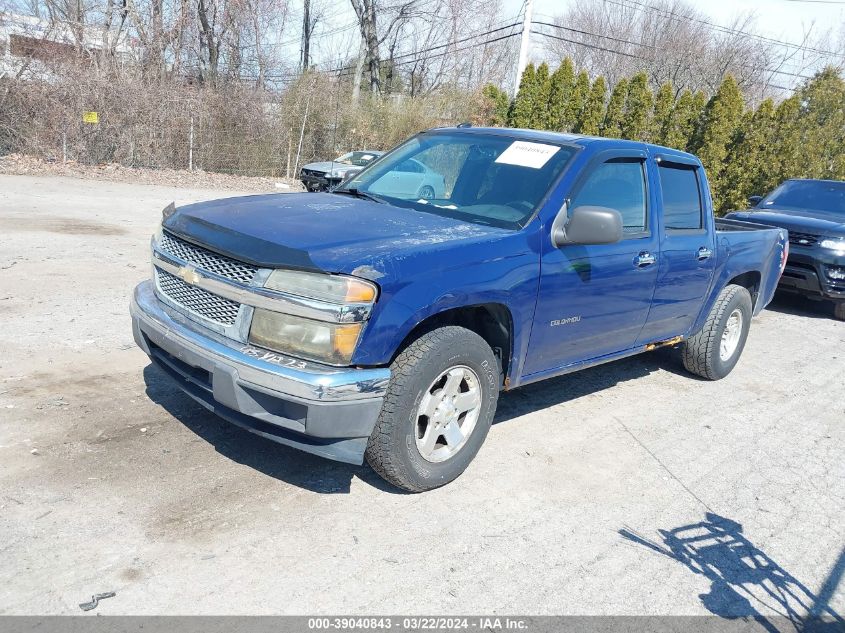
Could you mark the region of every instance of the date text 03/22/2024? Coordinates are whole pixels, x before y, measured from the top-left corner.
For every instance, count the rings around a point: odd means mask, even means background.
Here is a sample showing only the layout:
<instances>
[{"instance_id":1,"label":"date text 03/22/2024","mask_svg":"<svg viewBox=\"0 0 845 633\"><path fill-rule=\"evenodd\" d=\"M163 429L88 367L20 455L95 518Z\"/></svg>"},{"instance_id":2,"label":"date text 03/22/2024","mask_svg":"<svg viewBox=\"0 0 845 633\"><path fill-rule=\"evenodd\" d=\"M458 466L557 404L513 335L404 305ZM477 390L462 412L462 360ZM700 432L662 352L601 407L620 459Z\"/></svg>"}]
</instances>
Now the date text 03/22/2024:
<instances>
[{"instance_id":1,"label":"date text 03/22/2024","mask_svg":"<svg viewBox=\"0 0 845 633\"><path fill-rule=\"evenodd\" d=\"M507 617L421 617L412 617L395 618L387 617L371 617L309 618L308 623L309 630L319 631L324 630L389 630L393 629L405 631L428 630L440 631L455 630L527 630L528 624L524 619Z\"/></svg>"}]
</instances>

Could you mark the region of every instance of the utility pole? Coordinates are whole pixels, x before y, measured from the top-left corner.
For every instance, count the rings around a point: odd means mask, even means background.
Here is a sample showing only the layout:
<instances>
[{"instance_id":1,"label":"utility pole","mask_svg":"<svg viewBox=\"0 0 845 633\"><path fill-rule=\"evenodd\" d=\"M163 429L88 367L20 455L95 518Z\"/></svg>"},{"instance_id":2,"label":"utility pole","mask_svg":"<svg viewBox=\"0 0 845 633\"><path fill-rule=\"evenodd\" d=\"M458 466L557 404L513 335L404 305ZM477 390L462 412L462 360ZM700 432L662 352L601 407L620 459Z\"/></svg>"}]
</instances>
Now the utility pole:
<instances>
[{"instance_id":1,"label":"utility pole","mask_svg":"<svg viewBox=\"0 0 845 633\"><path fill-rule=\"evenodd\" d=\"M523 25L521 36L520 50L513 90L513 97L515 98L518 92L520 81L528 62L528 58L530 51L530 40L532 20L533 4L533 0L525 0L525 7Z\"/></svg>"},{"instance_id":2,"label":"utility pole","mask_svg":"<svg viewBox=\"0 0 845 633\"><path fill-rule=\"evenodd\" d=\"M301 72L305 72L310 68L311 55L310 51L311 39L316 22L311 18L311 0L304 0L303 7L303 20L301 46Z\"/></svg>"}]
</instances>

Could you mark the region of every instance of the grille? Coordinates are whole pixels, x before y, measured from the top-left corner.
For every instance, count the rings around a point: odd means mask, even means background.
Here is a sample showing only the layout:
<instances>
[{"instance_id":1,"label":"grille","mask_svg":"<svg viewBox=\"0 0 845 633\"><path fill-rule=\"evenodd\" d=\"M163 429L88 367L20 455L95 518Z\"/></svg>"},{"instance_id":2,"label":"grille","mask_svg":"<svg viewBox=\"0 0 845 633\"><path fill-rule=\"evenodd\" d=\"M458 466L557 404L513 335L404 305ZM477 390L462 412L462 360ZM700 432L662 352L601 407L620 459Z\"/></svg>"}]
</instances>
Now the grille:
<instances>
[{"instance_id":1,"label":"grille","mask_svg":"<svg viewBox=\"0 0 845 633\"><path fill-rule=\"evenodd\" d=\"M213 294L203 289L188 284L181 279L167 272L157 268L156 273L158 286L163 294L176 303L205 318L225 326L230 326L234 324L238 316L240 304Z\"/></svg>"},{"instance_id":2,"label":"grille","mask_svg":"<svg viewBox=\"0 0 845 633\"><path fill-rule=\"evenodd\" d=\"M812 234L789 231L789 243L801 246L809 246L814 245L818 242L819 236Z\"/></svg>"},{"instance_id":3,"label":"grille","mask_svg":"<svg viewBox=\"0 0 845 633\"><path fill-rule=\"evenodd\" d=\"M159 249L171 255L187 262L199 269L207 271L237 282L248 284L252 281L258 269L254 266L213 252L204 248L194 245L186 241L164 232L158 245Z\"/></svg>"}]
</instances>

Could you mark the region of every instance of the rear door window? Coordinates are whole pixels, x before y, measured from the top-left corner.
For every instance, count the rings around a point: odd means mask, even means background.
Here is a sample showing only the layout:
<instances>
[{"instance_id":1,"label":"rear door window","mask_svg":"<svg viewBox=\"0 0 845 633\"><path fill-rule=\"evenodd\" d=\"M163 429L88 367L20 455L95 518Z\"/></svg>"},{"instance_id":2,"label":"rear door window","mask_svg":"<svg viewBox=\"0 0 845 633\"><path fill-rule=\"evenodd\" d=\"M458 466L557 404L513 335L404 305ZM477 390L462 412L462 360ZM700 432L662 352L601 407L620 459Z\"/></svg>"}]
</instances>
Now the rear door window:
<instances>
[{"instance_id":1,"label":"rear door window","mask_svg":"<svg viewBox=\"0 0 845 633\"><path fill-rule=\"evenodd\" d=\"M658 168L661 186L664 224L667 230L694 230L703 228L703 206L700 186L696 167L673 164L661 163Z\"/></svg>"}]
</instances>

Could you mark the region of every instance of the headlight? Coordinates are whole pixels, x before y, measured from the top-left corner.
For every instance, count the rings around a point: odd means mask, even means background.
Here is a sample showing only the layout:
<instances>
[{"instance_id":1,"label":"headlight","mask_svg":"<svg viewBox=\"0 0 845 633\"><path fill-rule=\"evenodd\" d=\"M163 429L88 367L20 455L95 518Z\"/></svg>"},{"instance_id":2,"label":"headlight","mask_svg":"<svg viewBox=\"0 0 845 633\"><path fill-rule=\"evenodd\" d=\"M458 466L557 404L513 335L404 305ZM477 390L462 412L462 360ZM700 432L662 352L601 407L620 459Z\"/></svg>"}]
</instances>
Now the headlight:
<instances>
[{"instance_id":1,"label":"headlight","mask_svg":"<svg viewBox=\"0 0 845 633\"><path fill-rule=\"evenodd\" d=\"M249 340L256 345L284 353L337 365L349 364L356 347L363 323L341 324L323 322L257 308L254 311Z\"/></svg>"},{"instance_id":2,"label":"headlight","mask_svg":"<svg viewBox=\"0 0 845 633\"><path fill-rule=\"evenodd\" d=\"M330 179L331 178L338 178L342 179L345 178L347 171L345 170L332 170L329 174Z\"/></svg>"},{"instance_id":3,"label":"headlight","mask_svg":"<svg viewBox=\"0 0 845 633\"><path fill-rule=\"evenodd\" d=\"M336 365L349 364L354 353L363 326L363 322L347 323L327 322L256 308L253 314L249 340L256 345L284 353ZM377 287L371 282L353 277L288 270L274 270L265 282L264 287L298 296L340 305L350 304L373 303L377 296Z\"/></svg>"},{"instance_id":4,"label":"headlight","mask_svg":"<svg viewBox=\"0 0 845 633\"><path fill-rule=\"evenodd\" d=\"M826 269L826 273L829 278L838 281L845 281L845 266L827 266Z\"/></svg>"},{"instance_id":5,"label":"headlight","mask_svg":"<svg viewBox=\"0 0 845 633\"><path fill-rule=\"evenodd\" d=\"M290 270L275 270L264 284L266 288L304 297L340 304L349 303L370 303L376 300L376 286L370 282L358 278L318 273L312 273Z\"/></svg>"},{"instance_id":6,"label":"headlight","mask_svg":"<svg viewBox=\"0 0 845 633\"><path fill-rule=\"evenodd\" d=\"M827 238L829 239L824 239L819 243L819 247L832 250L837 251L838 254L845 254L845 239L842 238L836 239Z\"/></svg>"}]
</instances>

